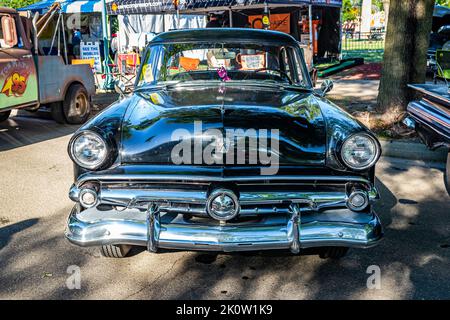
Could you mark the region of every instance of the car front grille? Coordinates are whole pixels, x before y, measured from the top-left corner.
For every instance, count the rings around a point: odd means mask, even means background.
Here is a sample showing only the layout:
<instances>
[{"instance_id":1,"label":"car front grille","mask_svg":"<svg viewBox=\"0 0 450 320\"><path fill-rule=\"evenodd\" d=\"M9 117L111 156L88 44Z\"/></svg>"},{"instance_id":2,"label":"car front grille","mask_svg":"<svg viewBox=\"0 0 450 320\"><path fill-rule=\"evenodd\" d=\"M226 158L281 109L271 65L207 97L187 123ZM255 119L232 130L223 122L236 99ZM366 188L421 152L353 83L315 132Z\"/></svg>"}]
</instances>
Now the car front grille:
<instances>
[{"instance_id":1,"label":"car front grille","mask_svg":"<svg viewBox=\"0 0 450 320\"><path fill-rule=\"evenodd\" d=\"M283 179L255 181L251 180L242 180L221 182L191 181L108 181L96 180L99 185L99 206L114 206L120 209L135 208L142 210L147 210L150 204L156 204L162 212L183 214L193 216L207 216L206 209L206 203L209 195L214 189L221 188L231 190L237 195L241 208L239 217L280 214L289 214L291 204L296 204L301 210L317 212L333 208L345 208L349 190L356 186L368 192L369 198L373 200L378 197L376 190L369 182L358 177L345 179L331 177L316 179ZM71 194L72 200L77 201L77 192L87 183L92 183L86 181L81 185L74 185Z\"/></svg>"}]
</instances>

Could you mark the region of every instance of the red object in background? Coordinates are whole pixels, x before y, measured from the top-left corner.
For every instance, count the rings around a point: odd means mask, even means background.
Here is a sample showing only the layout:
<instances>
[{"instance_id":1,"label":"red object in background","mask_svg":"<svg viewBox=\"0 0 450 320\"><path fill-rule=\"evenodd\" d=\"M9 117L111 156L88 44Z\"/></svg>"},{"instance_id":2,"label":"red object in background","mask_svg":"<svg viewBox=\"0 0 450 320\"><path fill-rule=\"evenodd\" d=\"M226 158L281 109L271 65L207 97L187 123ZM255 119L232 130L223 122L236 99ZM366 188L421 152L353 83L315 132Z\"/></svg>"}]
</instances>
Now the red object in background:
<instances>
[{"instance_id":1,"label":"red object in background","mask_svg":"<svg viewBox=\"0 0 450 320\"><path fill-rule=\"evenodd\" d=\"M118 57L118 64L119 72L123 74L129 74L134 73L137 65L139 64L138 61L139 58L137 53L130 53L128 54L119 54Z\"/></svg>"},{"instance_id":2,"label":"red object in background","mask_svg":"<svg viewBox=\"0 0 450 320\"><path fill-rule=\"evenodd\" d=\"M332 76L333 79L348 80L378 80L381 78L381 74L382 68L381 63L368 63L346 70Z\"/></svg>"},{"instance_id":3,"label":"red object in background","mask_svg":"<svg viewBox=\"0 0 450 320\"><path fill-rule=\"evenodd\" d=\"M318 37L319 27L321 23L321 20L313 20L312 23L312 34L313 52L315 56L318 52ZM309 20L307 19L303 19L302 22L302 33L307 34L309 34Z\"/></svg>"},{"instance_id":4,"label":"red object in background","mask_svg":"<svg viewBox=\"0 0 450 320\"><path fill-rule=\"evenodd\" d=\"M312 24L313 26L313 51L315 55L318 54L318 43L319 33L318 35L319 30L320 20L313 20Z\"/></svg>"}]
</instances>

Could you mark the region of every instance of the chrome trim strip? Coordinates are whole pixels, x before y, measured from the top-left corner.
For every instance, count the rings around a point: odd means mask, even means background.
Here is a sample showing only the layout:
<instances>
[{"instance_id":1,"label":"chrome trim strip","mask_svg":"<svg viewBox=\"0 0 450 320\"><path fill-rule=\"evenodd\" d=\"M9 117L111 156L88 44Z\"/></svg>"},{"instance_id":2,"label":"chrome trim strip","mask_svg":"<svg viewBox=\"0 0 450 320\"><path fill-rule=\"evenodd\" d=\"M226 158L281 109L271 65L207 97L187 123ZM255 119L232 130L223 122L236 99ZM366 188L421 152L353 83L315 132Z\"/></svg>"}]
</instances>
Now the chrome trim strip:
<instances>
[{"instance_id":1,"label":"chrome trim strip","mask_svg":"<svg viewBox=\"0 0 450 320\"><path fill-rule=\"evenodd\" d=\"M207 199L207 191L176 190L172 189L167 190L153 189L119 189L101 188L98 195L98 204L127 207L127 208L140 207L139 204L147 205L151 202L167 202L169 208L171 202L181 204L188 204L205 206ZM242 192L239 197L239 202L241 206L280 204L288 202L302 204L308 204L312 210L320 210L325 208L341 206L345 208L348 198L347 192L323 192L319 191L311 192L280 191L276 192L264 191L250 191L246 192ZM79 202L80 189L73 185L69 192L69 198L75 202ZM370 202L380 198L375 187L368 185L370 188L367 193ZM194 211L186 210L186 213L195 213ZM180 208L180 213L185 209Z\"/></svg>"},{"instance_id":2,"label":"chrome trim strip","mask_svg":"<svg viewBox=\"0 0 450 320\"><path fill-rule=\"evenodd\" d=\"M450 129L450 124L448 121L448 117L446 118L439 114L433 106L425 103L426 102L420 101L418 102L412 102L407 106L407 110L411 113L415 113L420 115L424 118L428 120L433 123L433 122L443 126L444 128L449 129ZM426 107L428 106L430 109L423 108Z\"/></svg>"},{"instance_id":3,"label":"chrome trim strip","mask_svg":"<svg viewBox=\"0 0 450 320\"><path fill-rule=\"evenodd\" d=\"M104 174L86 173L81 175L75 185L79 187L84 183L90 181L110 182L119 181L132 181L132 182L157 180L166 181L164 180L177 181L190 181L223 182L259 181L280 181L284 180L293 181L297 180L300 181L329 181L352 182L357 182L370 184L370 181L362 177L356 176L327 176L323 175L317 176L302 176L298 175L276 176L240 176L226 177L204 176L192 176L172 175L132 174Z\"/></svg>"}]
</instances>

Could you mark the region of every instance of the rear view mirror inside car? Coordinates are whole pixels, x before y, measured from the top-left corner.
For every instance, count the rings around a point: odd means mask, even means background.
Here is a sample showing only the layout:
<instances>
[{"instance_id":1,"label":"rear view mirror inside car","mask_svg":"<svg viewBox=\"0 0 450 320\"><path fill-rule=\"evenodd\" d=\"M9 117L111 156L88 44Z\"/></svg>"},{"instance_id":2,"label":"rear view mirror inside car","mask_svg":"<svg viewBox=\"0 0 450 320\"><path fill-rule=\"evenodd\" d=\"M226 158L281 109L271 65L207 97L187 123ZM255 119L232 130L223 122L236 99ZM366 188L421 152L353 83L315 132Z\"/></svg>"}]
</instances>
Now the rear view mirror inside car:
<instances>
[{"instance_id":1,"label":"rear view mirror inside car","mask_svg":"<svg viewBox=\"0 0 450 320\"><path fill-rule=\"evenodd\" d=\"M217 59L223 59L232 60L236 58L236 54L237 53L228 51L222 50L218 51L215 51L214 53L214 57Z\"/></svg>"}]
</instances>

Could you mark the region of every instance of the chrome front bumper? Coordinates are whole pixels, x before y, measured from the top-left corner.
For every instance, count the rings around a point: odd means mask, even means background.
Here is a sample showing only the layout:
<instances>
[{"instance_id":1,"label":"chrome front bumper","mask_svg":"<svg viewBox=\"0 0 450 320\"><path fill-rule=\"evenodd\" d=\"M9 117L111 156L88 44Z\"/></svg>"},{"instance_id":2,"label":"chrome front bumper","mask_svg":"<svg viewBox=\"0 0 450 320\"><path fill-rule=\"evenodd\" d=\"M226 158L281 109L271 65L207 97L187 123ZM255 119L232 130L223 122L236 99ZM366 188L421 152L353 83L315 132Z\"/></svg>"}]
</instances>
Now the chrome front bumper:
<instances>
[{"instance_id":1,"label":"chrome front bumper","mask_svg":"<svg viewBox=\"0 0 450 320\"><path fill-rule=\"evenodd\" d=\"M371 211L372 202L379 198L377 190L369 181L357 176L279 176L269 177L259 176L217 177L213 178L201 176L179 178L170 176L157 176L142 173L109 175L99 174L85 174L70 189L69 196L76 204L68 218L66 237L73 243L80 246L93 246L123 244L145 246L152 252L164 249L226 251L242 251L280 249L288 249L297 254L301 248L331 246L341 246L363 248L374 246L382 237L383 233L379 217ZM213 219L206 213L207 193L219 185L234 185L239 192L240 213L237 219L222 223ZM356 188L366 191L370 205L362 212L353 212L347 205L350 191ZM97 184L98 202L91 208L80 211L80 191L91 183Z\"/></svg>"},{"instance_id":2,"label":"chrome front bumper","mask_svg":"<svg viewBox=\"0 0 450 320\"><path fill-rule=\"evenodd\" d=\"M292 206L290 214L267 215L245 222L221 224L210 219L185 219L183 215L170 213L160 214L156 206L150 206L147 211L133 209L102 211L92 208L80 212L77 204L69 216L65 234L69 241L80 246L96 246L112 244L127 244L147 247L149 251L155 252L159 248L168 249L222 251L226 252L279 249L288 249L297 254L301 248L332 246L339 246L363 248L374 246L381 240L383 233L379 217L374 213L362 214L353 212L347 209L328 210L324 213L313 213L303 214L298 206Z\"/></svg>"}]
</instances>

